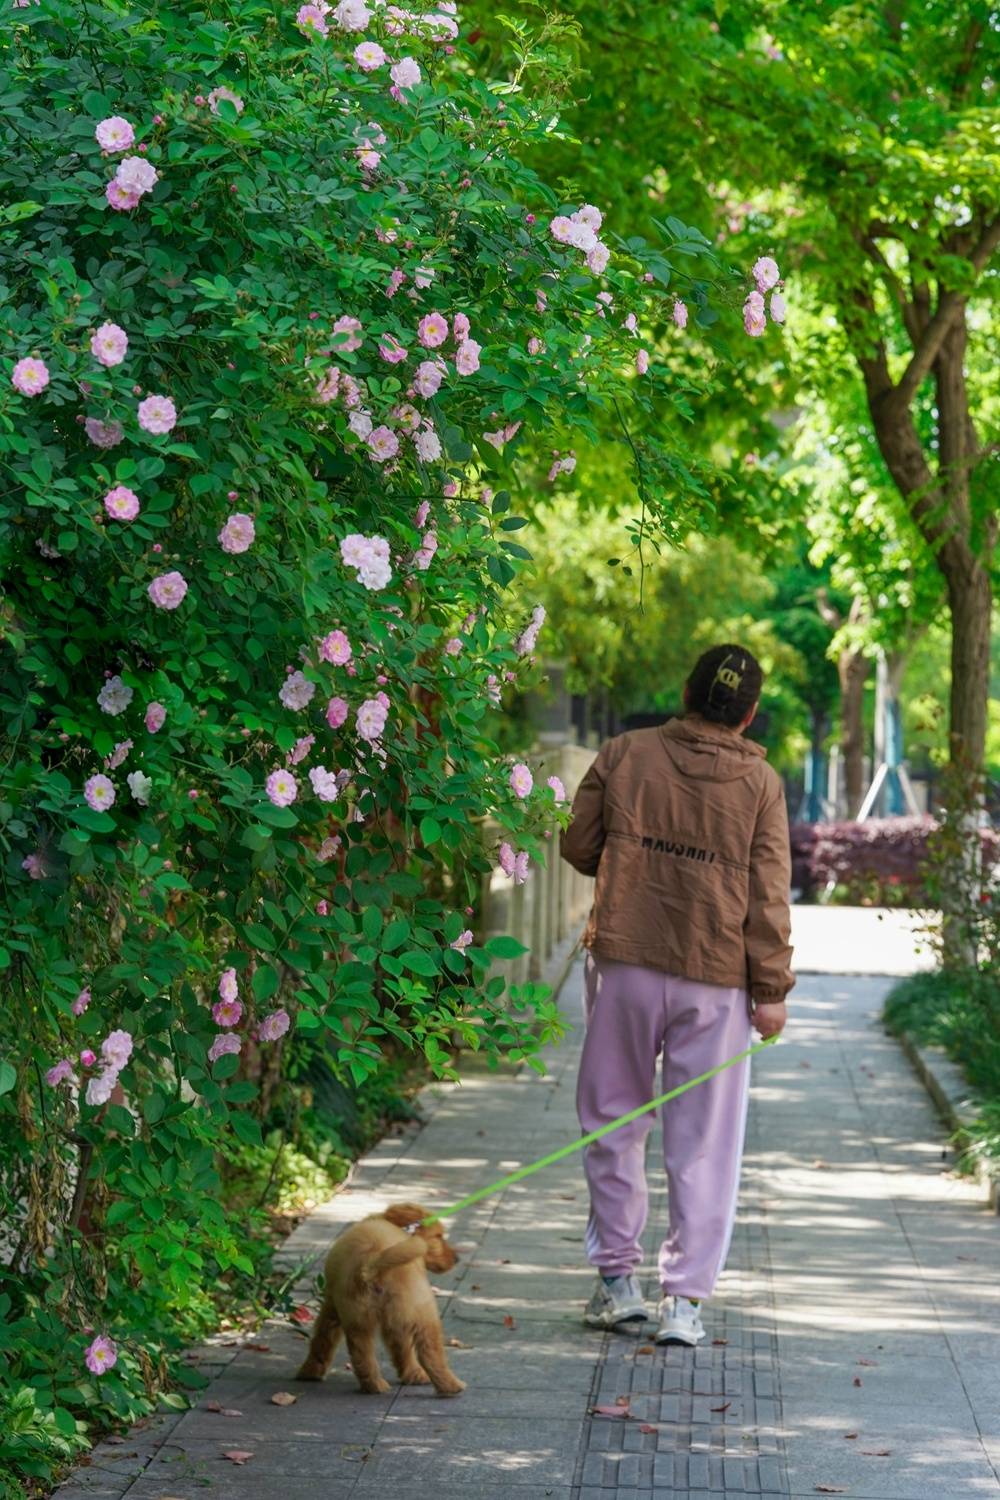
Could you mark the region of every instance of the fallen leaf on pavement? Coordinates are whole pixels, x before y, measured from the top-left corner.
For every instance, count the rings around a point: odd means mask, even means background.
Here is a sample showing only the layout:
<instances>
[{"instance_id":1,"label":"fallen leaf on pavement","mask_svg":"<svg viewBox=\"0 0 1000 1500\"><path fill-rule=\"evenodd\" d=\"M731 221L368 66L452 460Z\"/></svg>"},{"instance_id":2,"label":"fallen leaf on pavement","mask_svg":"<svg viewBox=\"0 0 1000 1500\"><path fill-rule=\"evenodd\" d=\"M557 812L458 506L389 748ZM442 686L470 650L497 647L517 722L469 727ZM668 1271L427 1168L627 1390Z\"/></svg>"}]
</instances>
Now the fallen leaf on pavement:
<instances>
[{"instance_id":1,"label":"fallen leaf on pavement","mask_svg":"<svg viewBox=\"0 0 1000 1500\"><path fill-rule=\"evenodd\" d=\"M449 1347L465 1349L473 1347L456 1337L451 1337L446 1341Z\"/></svg>"},{"instance_id":2,"label":"fallen leaf on pavement","mask_svg":"<svg viewBox=\"0 0 1000 1500\"><path fill-rule=\"evenodd\" d=\"M627 1406L617 1405L613 1406L599 1405L589 1409L591 1414L594 1415L620 1419L630 1416Z\"/></svg>"},{"instance_id":3,"label":"fallen leaf on pavement","mask_svg":"<svg viewBox=\"0 0 1000 1500\"><path fill-rule=\"evenodd\" d=\"M728 1344L728 1339L722 1338L716 1338L712 1340L712 1346L720 1346Z\"/></svg>"},{"instance_id":4,"label":"fallen leaf on pavement","mask_svg":"<svg viewBox=\"0 0 1000 1500\"><path fill-rule=\"evenodd\" d=\"M862 1357L857 1360L857 1364L864 1366L876 1366L878 1362L871 1359Z\"/></svg>"},{"instance_id":5,"label":"fallen leaf on pavement","mask_svg":"<svg viewBox=\"0 0 1000 1500\"><path fill-rule=\"evenodd\" d=\"M628 1407L630 1403L630 1397L627 1395L620 1395L615 1398L615 1405L621 1407Z\"/></svg>"},{"instance_id":6,"label":"fallen leaf on pavement","mask_svg":"<svg viewBox=\"0 0 1000 1500\"><path fill-rule=\"evenodd\" d=\"M252 1451L238 1450L231 1450L223 1453L222 1457L232 1462L237 1465L242 1466L255 1455Z\"/></svg>"},{"instance_id":7,"label":"fallen leaf on pavement","mask_svg":"<svg viewBox=\"0 0 1000 1500\"><path fill-rule=\"evenodd\" d=\"M642 1433L654 1433L659 1430L656 1425L649 1423L644 1423L639 1425L639 1431Z\"/></svg>"},{"instance_id":8,"label":"fallen leaf on pavement","mask_svg":"<svg viewBox=\"0 0 1000 1500\"><path fill-rule=\"evenodd\" d=\"M862 1386L862 1381L861 1377L855 1376L853 1380L853 1384L856 1388Z\"/></svg>"},{"instance_id":9,"label":"fallen leaf on pavement","mask_svg":"<svg viewBox=\"0 0 1000 1500\"><path fill-rule=\"evenodd\" d=\"M313 1313L308 1307L301 1305L295 1308L291 1314L291 1319L299 1323L309 1323L313 1321Z\"/></svg>"},{"instance_id":10,"label":"fallen leaf on pavement","mask_svg":"<svg viewBox=\"0 0 1000 1500\"><path fill-rule=\"evenodd\" d=\"M811 1068L811 1062L802 1059L799 1063L799 1067L804 1068Z\"/></svg>"},{"instance_id":11,"label":"fallen leaf on pavement","mask_svg":"<svg viewBox=\"0 0 1000 1500\"><path fill-rule=\"evenodd\" d=\"M860 1450L864 1456L877 1456L881 1457L886 1456L891 1456L891 1450Z\"/></svg>"},{"instance_id":12,"label":"fallen leaf on pavement","mask_svg":"<svg viewBox=\"0 0 1000 1500\"><path fill-rule=\"evenodd\" d=\"M836 1493L845 1493L847 1492L845 1487L817 1484L814 1488L816 1492L829 1494Z\"/></svg>"},{"instance_id":13,"label":"fallen leaf on pavement","mask_svg":"<svg viewBox=\"0 0 1000 1500\"><path fill-rule=\"evenodd\" d=\"M728 1402L723 1405L710 1408L710 1411L715 1412L723 1412L729 1409L732 1403Z\"/></svg>"},{"instance_id":14,"label":"fallen leaf on pavement","mask_svg":"<svg viewBox=\"0 0 1000 1500\"><path fill-rule=\"evenodd\" d=\"M812 1164L813 1169L828 1169L828 1163L821 1159L815 1159Z\"/></svg>"},{"instance_id":15,"label":"fallen leaf on pavement","mask_svg":"<svg viewBox=\"0 0 1000 1500\"><path fill-rule=\"evenodd\" d=\"M218 1401L211 1400L206 1403L206 1410L229 1417L239 1417L243 1415L242 1411L235 1409L223 1407Z\"/></svg>"},{"instance_id":16,"label":"fallen leaf on pavement","mask_svg":"<svg viewBox=\"0 0 1000 1500\"><path fill-rule=\"evenodd\" d=\"M262 1343L253 1342L249 1342L243 1345L245 1349L258 1351L261 1352L270 1352L270 1346Z\"/></svg>"},{"instance_id":17,"label":"fallen leaf on pavement","mask_svg":"<svg viewBox=\"0 0 1000 1500\"><path fill-rule=\"evenodd\" d=\"M481 1288L479 1284L472 1284L469 1290L475 1291L479 1291Z\"/></svg>"},{"instance_id":18,"label":"fallen leaf on pavement","mask_svg":"<svg viewBox=\"0 0 1000 1500\"><path fill-rule=\"evenodd\" d=\"M857 1432L850 1432L843 1435L845 1439L855 1439L859 1436Z\"/></svg>"},{"instance_id":19,"label":"fallen leaf on pavement","mask_svg":"<svg viewBox=\"0 0 1000 1500\"><path fill-rule=\"evenodd\" d=\"M272 1404L284 1407L292 1405L298 1400L298 1396L288 1392L280 1391L273 1394L270 1399Z\"/></svg>"},{"instance_id":20,"label":"fallen leaf on pavement","mask_svg":"<svg viewBox=\"0 0 1000 1500\"><path fill-rule=\"evenodd\" d=\"M114 1445L123 1445L126 1440L123 1436L117 1435L109 1435L104 1441L109 1444Z\"/></svg>"},{"instance_id":21,"label":"fallen leaf on pavement","mask_svg":"<svg viewBox=\"0 0 1000 1500\"><path fill-rule=\"evenodd\" d=\"M638 1347L636 1351L637 1354L651 1354L655 1352L655 1346L649 1344L645 1344Z\"/></svg>"},{"instance_id":22,"label":"fallen leaf on pavement","mask_svg":"<svg viewBox=\"0 0 1000 1500\"><path fill-rule=\"evenodd\" d=\"M978 1257L958 1254L956 1257L957 1260L962 1261L973 1262L978 1261Z\"/></svg>"},{"instance_id":23,"label":"fallen leaf on pavement","mask_svg":"<svg viewBox=\"0 0 1000 1500\"><path fill-rule=\"evenodd\" d=\"M516 1323L514 1317L508 1314L504 1316L503 1323L504 1327L508 1329L512 1329L516 1328Z\"/></svg>"}]
</instances>

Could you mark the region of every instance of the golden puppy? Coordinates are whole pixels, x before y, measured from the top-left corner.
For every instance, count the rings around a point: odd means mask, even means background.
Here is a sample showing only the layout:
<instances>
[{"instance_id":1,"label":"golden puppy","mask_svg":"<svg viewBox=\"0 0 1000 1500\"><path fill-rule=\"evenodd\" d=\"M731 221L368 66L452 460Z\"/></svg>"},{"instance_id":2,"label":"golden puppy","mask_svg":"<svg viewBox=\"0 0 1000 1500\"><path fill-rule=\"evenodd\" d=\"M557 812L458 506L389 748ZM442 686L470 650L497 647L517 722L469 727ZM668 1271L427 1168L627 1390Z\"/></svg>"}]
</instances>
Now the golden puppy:
<instances>
[{"instance_id":1,"label":"golden puppy","mask_svg":"<svg viewBox=\"0 0 1000 1500\"><path fill-rule=\"evenodd\" d=\"M416 1204L392 1206L382 1214L369 1216L343 1233L333 1245L326 1260L324 1300L313 1333L309 1353L296 1378L304 1380L323 1380L343 1332L354 1372L364 1393L385 1393L391 1388L380 1372L375 1353L375 1332L380 1331L402 1384L433 1383L439 1395L456 1395L466 1388L448 1365L439 1316L426 1271L443 1272L452 1269L458 1258L438 1222L422 1225L429 1212Z\"/></svg>"}]
</instances>

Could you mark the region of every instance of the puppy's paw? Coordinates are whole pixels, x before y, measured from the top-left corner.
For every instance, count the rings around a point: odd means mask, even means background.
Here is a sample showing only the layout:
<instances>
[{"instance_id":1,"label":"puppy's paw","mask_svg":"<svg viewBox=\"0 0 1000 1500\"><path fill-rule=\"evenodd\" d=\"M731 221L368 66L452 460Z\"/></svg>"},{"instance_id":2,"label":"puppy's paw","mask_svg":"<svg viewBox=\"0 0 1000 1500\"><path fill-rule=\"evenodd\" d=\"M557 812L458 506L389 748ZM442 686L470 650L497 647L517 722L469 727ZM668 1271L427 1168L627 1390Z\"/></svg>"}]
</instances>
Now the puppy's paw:
<instances>
[{"instance_id":1,"label":"puppy's paw","mask_svg":"<svg viewBox=\"0 0 1000 1500\"><path fill-rule=\"evenodd\" d=\"M443 1397L452 1396L456 1396L461 1393L466 1389L466 1383L453 1376L449 1383L436 1385L436 1394Z\"/></svg>"},{"instance_id":2,"label":"puppy's paw","mask_svg":"<svg viewBox=\"0 0 1000 1500\"><path fill-rule=\"evenodd\" d=\"M381 1394L388 1393L391 1389L390 1385L381 1376L377 1380L361 1382L361 1392L367 1394Z\"/></svg>"},{"instance_id":3,"label":"puppy's paw","mask_svg":"<svg viewBox=\"0 0 1000 1500\"><path fill-rule=\"evenodd\" d=\"M401 1384L408 1385L426 1385L431 1383L430 1378L422 1368L415 1367L402 1373L399 1378Z\"/></svg>"},{"instance_id":4,"label":"puppy's paw","mask_svg":"<svg viewBox=\"0 0 1000 1500\"><path fill-rule=\"evenodd\" d=\"M294 1378L299 1381L323 1381L325 1374L325 1370L318 1366L307 1360L299 1370Z\"/></svg>"}]
</instances>

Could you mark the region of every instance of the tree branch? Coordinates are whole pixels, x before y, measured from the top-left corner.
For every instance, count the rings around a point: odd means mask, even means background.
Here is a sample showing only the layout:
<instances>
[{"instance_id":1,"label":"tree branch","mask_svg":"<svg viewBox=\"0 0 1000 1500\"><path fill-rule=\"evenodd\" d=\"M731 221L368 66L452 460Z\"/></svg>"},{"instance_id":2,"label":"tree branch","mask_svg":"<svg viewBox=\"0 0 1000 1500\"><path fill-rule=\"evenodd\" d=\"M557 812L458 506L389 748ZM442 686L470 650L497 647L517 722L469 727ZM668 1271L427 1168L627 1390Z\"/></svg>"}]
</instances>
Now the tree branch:
<instances>
[{"instance_id":1,"label":"tree branch","mask_svg":"<svg viewBox=\"0 0 1000 1500\"><path fill-rule=\"evenodd\" d=\"M908 406L923 380L929 372L966 300L965 294L947 291L941 295L935 314L927 325L904 373L893 392L893 402L900 406ZM982 270L1000 239L1000 218L985 228L977 246L973 249L968 258L978 273Z\"/></svg>"}]
</instances>

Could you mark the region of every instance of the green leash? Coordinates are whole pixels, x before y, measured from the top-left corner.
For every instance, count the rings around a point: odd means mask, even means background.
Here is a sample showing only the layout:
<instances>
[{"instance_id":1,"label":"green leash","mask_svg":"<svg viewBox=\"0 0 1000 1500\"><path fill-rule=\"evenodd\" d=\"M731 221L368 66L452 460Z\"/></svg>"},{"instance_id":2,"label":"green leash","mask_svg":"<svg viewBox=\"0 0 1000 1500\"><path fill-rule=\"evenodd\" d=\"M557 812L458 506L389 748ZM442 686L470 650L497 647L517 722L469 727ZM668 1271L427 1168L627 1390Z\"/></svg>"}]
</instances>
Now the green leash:
<instances>
[{"instance_id":1,"label":"green leash","mask_svg":"<svg viewBox=\"0 0 1000 1500\"><path fill-rule=\"evenodd\" d=\"M577 1139L536 1161L520 1168L493 1183L470 1194L456 1203L427 1216L421 1223L427 1224L450 1216L577 1151L623 1125L629 1123L701 1083L720 1073L737 1062L752 1055L779 1040L776 1034L729 1059L720 1065Z\"/></svg>"}]
</instances>

